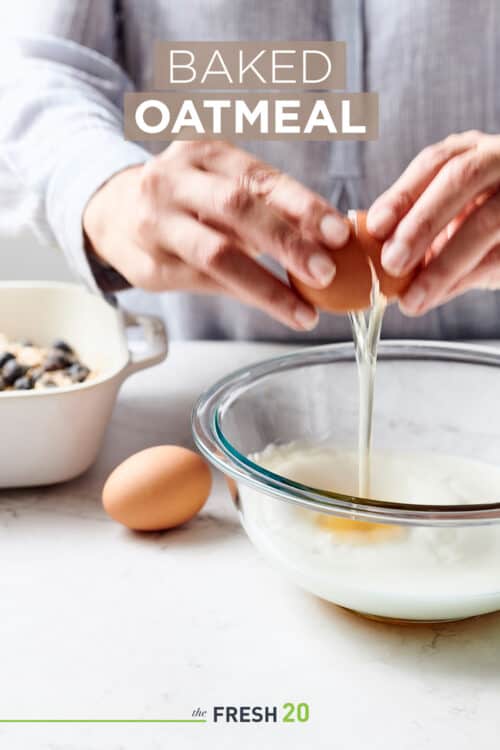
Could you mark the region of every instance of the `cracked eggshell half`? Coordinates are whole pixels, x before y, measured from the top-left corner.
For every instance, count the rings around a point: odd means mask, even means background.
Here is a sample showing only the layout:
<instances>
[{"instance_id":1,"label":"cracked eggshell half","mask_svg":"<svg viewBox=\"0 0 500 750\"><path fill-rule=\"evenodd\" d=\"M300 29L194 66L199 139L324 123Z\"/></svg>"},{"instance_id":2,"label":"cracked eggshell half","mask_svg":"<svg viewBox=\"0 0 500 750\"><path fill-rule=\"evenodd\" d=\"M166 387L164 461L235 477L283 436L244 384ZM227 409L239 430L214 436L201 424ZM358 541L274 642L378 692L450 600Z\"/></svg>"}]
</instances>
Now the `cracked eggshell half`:
<instances>
[{"instance_id":1,"label":"cracked eggshell half","mask_svg":"<svg viewBox=\"0 0 500 750\"><path fill-rule=\"evenodd\" d=\"M414 271L402 277L391 276L382 267L381 260L382 242L371 236L366 227L366 211L350 211L348 216L353 228L349 240L343 248L329 251L336 265L336 274L331 284L322 289L314 289L289 273L290 283L301 295L305 299L321 310L334 313L343 313L370 307L372 276L369 259L379 280L381 291L390 301L405 291L414 275Z\"/></svg>"}]
</instances>

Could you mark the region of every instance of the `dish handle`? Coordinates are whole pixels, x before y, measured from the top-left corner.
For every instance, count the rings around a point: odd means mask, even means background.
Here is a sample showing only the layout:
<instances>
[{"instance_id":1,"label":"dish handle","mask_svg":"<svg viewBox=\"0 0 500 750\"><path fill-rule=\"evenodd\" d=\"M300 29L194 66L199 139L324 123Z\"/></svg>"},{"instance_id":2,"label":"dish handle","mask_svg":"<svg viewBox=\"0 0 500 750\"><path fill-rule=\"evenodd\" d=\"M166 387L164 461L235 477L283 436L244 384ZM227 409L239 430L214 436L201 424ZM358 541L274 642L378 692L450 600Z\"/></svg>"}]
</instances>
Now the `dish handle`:
<instances>
[{"instance_id":1,"label":"dish handle","mask_svg":"<svg viewBox=\"0 0 500 750\"><path fill-rule=\"evenodd\" d=\"M123 319L125 328L139 328L141 332L141 337L136 341L143 341L146 345L136 352L129 344L129 351L130 357L129 362L124 371L124 377L127 377L134 373L143 369L148 368L160 363L166 358L168 351L168 342L166 329L162 319L156 316L150 315L135 314L127 311L122 311Z\"/></svg>"}]
</instances>

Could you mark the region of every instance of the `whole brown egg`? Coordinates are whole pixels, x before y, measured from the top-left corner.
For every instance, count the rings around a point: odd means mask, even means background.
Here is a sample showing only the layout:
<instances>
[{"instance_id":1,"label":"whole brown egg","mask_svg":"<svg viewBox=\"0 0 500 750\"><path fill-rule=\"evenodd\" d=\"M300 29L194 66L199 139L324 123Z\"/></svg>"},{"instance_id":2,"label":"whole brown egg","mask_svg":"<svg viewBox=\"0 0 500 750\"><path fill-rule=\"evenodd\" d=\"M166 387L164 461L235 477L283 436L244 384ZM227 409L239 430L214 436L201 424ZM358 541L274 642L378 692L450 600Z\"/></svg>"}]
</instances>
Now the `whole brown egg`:
<instances>
[{"instance_id":1,"label":"whole brown egg","mask_svg":"<svg viewBox=\"0 0 500 750\"><path fill-rule=\"evenodd\" d=\"M104 485L102 498L104 509L115 520L134 530L147 531L163 530L175 527L188 521L197 514L209 496L211 487L211 472L209 466L200 455L183 447L170 445L162 445L143 450L129 457L112 472Z\"/></svg>"}]
</instances>

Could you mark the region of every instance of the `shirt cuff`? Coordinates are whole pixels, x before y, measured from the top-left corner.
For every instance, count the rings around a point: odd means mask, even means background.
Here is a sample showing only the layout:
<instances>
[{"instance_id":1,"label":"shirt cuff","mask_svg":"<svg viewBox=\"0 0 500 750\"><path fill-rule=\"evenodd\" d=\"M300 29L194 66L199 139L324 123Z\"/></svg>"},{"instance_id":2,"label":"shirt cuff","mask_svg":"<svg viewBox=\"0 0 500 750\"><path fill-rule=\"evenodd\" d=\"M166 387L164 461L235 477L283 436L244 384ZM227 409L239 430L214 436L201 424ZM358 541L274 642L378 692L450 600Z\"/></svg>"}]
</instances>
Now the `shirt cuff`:
<instances>
[{"instance_id":1,"label":"shirt cuff","mask_svg":"<svg viewBox=\"0 0 500 750\"><path fill-rule=\"evenodd\" d=\"M131 288L131 284L113 267L106 264L90 250L86 250L86 258L92 275L99 290L105 294L113 294Z\"/></svg>"},{"instance_id":2,"label":"shirt cuff","mask_svg":"<svg viewBox=\"0 0 500 750\"><path fill-rule=\"evenodd\" d=\"M63 250L72 268L93 292L110 291L109 269L92 262L87 255L82 224L82 219L85 208L92 195L108 180L115 174L127 168L141 164L151 158L151 154L139 145L125 140L116 130L88 130L71 138L71 143L62 146L58 155L58 164L51 177L47 194L47 218L58 244ZM103 287L100 286L101 272Z\"/></svg>"}]
</instances>

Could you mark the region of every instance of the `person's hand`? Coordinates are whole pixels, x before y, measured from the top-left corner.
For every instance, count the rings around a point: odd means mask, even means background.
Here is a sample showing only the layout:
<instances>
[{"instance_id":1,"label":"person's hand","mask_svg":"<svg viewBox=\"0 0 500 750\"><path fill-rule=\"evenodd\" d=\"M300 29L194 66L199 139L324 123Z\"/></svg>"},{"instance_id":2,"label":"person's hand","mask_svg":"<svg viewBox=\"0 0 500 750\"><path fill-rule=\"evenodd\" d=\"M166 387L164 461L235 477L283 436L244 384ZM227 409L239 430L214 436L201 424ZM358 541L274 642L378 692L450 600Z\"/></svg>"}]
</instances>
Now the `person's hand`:
<instances>
[{"instance_id":1,"label":"person's hand","mask_svg":"<svg viewBox=\"0 0 500 750\"><path fill-rule=\"evenodd\" d=\"M393 275L402 275L424 263L400 301L400 307L406 314L419 315L470 289L500 289L500 136L469 131L450 136L441 142L424 149L411 163L398 180L372 204L367 217L367 229L380 240L385 240L382 253L382 265Z\"/></svg>"},{"instance_id":2,"label":"person's hand","mask_svg":"<svg viewBox=\"0 0 500 750\"><path fill-rule=\"evenodd\" d=\"M258 308L295 330L309 330L317 323L317 312L284 282L262 267L256 258L264 253L276 259L286 269L310 285L319 288L327 286L335 275L335 266L327 249L344 245L350 235L347 220L322 198L288 176L227 143L213 142L176 142L144 165L124 170L113 177L93 195L84 212L83 226L91 251L117 270L133 285L150 291L187 290L209 293L226 293Z\"/></svg>"}]
</instances>

